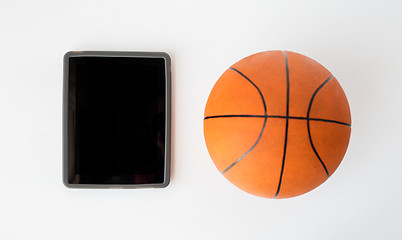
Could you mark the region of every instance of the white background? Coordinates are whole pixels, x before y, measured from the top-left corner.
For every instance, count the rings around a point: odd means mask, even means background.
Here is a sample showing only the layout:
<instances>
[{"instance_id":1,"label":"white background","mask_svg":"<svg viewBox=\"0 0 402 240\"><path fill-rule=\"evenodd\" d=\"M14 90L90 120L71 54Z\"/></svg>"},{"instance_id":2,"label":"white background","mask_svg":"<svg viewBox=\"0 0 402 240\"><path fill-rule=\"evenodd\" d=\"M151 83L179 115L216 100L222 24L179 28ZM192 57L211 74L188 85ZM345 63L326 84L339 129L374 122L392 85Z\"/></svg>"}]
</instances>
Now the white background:
<instances>
[{"instance_id":1,"label":"white background","mask_svg":"<svg viewBox=\"0 0 402 240\"><path fill-rule=\"evenodd\" d=\"M2 0L0 7L0 239L170 239L401 239L402 217L402 127L401 123L402 87L402 1L309 1L267 1L146 1L12 1ZM216 80L231 64L253 53L273 49L283 49L299 52L313 58L325 66L337 77L349 99L352 113L352 133L350 145L342 164L331 178L317 189L300 197L284 200L263 199L243 192L232 185L216 170L208 154L203 137L203 113L207 98ZM62 183L62 56L69 50L165 51L170 54L172 61L173 93L172 132L172 171L171 184L165 189L119 190L74 190L65 188Z\"/></svg>"}]
</instances>

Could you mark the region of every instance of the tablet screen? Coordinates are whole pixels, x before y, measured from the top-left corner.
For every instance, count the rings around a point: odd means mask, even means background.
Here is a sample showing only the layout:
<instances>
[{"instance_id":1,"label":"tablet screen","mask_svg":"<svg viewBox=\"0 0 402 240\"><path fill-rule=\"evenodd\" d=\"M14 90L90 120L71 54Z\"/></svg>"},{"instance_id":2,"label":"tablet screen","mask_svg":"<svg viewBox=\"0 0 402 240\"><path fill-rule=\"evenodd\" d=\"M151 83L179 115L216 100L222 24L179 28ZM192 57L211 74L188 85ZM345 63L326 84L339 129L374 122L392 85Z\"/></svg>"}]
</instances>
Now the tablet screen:
<instances>
[{"instance_id":1,"label":"tablet screen","mask_svg":"<svg viewBox=\"0 0 402 240\"><path fill-rule=\"evenodd\" d=\"M73 155L68 158L68 184L154 184L163 183L165 178L165 148L166 92L165 59L161 58L82 56L69 58L68 79L69 77L68 117L69 153Z\"/></svg>"}]
</instances>

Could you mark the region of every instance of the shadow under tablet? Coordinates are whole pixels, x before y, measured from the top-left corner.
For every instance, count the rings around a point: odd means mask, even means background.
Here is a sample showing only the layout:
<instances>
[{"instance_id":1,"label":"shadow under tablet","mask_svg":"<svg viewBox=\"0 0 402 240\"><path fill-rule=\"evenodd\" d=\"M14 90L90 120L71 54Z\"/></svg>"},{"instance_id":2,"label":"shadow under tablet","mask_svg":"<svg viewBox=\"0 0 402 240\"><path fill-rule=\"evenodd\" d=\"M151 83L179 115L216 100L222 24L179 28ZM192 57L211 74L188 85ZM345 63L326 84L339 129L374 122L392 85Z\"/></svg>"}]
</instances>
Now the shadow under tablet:
<instances>
[{"instance_id":1,"label":"shadow under tablet","mask_svg":"<svg viewBox=\"0 0 402 240\"><path fill-rule=\"evenodd\" d=\"M170 159L170 57L164 53L106 52L69 52L65 55L64 64L64 116L63 131L64 171L63 182L68 187L89 187L98 188L121 187L133 188L142 187L166 187L169 183Z\"/></svg>"}]
</instances>

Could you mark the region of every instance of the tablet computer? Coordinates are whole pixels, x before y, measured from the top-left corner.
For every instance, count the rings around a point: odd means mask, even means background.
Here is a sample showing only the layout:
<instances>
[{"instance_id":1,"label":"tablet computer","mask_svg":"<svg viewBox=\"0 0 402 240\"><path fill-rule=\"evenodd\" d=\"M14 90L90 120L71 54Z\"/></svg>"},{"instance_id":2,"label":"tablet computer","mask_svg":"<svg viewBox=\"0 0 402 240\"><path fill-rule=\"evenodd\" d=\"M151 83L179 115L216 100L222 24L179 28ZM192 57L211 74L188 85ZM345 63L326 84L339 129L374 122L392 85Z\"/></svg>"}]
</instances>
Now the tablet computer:
<instances>
[{"instance_id":1,"label":"tablet computer","mask_svg":"<svg viewBox=\"0 0 402 240\"><path fill-rule=\"evenodd\" d=\"M64 57L63 122L63 181L66 186L72 188L126 188L165 187L169 184L170 172L170 111L171 99L170 58L167 53L141 52L106 52L84 51L82 52L67 52Z\"/></svg>"}]
</instances>

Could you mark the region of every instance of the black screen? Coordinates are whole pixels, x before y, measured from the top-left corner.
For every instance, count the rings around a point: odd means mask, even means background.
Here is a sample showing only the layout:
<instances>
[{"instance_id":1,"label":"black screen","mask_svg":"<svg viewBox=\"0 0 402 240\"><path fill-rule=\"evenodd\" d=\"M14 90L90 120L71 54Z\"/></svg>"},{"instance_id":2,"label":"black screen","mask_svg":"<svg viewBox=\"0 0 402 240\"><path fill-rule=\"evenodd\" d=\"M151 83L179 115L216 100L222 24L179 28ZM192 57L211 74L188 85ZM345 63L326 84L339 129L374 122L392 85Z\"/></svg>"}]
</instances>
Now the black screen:
<instances>
[{"instance_id":1,"label":"black screen","mask_svg":"<svg viewBox=\"0 0 402 240\"><path fill-rule=\"evenodd\" d=\"M148 184L163 183L164 179L165 155L165 128L166 110L165 106L166 94L165 60L161 58L115 57L70 57L69 62L69 94L68 107L69 151L73 156L69 158L69 172L68 181L72 184Z\"/></svg>"}]
</instances>

